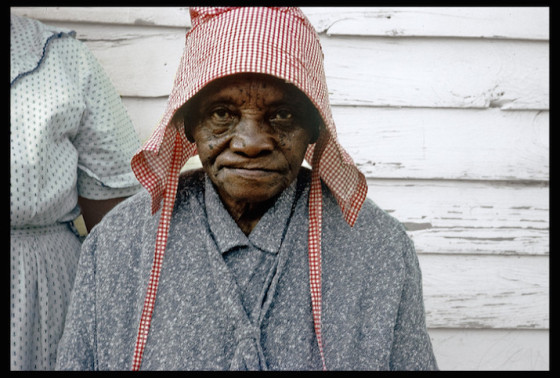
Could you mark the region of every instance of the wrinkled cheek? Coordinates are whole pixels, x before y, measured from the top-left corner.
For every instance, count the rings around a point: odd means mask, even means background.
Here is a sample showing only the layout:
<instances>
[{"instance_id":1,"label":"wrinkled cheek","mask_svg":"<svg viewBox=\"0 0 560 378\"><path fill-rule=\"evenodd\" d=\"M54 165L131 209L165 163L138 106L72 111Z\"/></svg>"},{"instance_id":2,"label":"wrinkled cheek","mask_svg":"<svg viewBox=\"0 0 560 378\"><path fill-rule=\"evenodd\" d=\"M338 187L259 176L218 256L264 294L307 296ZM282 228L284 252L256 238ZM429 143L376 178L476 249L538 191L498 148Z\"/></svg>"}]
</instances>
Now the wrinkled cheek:
<instances>
[{"instance_id":1,"label":"wrinkled cheek","mask_svg":"<svg viewBox=\"0 0 560 378\"><path fill-rule=\"evenodd\" d=\"M218 138L216 138L211 135L205 135L198 141L197 145L199 157L202 165L207 172L211 170L216 161L216 159L219 155L219 151L223 150L225 142Z\"/></svg>"},{"instance_id":2,"label":"wrinkled cheek","mask_svg":"<svg viewBox=\"0 0 560 378\"><path fill-rule=\"evenodd\" d=\"M216 185L218 184L218 179L219 181L218 174L219 172L215 165L215 159L208 157L202 158L201 156L201 161L202 167L203 169Z\"/></svg>"},{"instance_id":3,"label":"wrinkled cheek","mask_svg":"<svg viewBox=\"0 0 560 378\"><path fill-rule=\"evenodd\" d=\"M299 172L299 168L300 168L305 156L305 154L307 150L307 145L303 146L305 147L301 147L297 148L297 153L293 154L291 159L290 160L290 166L293 168L291 169L296 171L295 174L297 177L297 172Z\"/></svg>"}]
</instances>

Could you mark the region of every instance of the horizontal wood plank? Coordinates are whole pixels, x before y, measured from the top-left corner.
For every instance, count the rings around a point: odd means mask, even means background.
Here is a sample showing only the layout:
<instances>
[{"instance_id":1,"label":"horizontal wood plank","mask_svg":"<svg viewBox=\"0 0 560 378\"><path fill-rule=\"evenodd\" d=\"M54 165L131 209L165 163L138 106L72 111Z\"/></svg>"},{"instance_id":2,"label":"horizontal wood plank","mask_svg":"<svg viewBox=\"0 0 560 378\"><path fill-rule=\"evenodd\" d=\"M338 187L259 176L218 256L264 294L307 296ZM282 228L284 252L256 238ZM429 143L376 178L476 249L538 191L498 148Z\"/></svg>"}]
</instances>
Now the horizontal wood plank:
<instances>
[{"instance_id":1,"label":"horizontal wood plank","mask_svg":"<svg viewBox=\"0 0 560 378\"><path fill-rule=\"evenodd\" d=\"M125 106L134 126L136 132L141 142L144 143L151 135L155 128L158 124L165 111L167 103L167 98L141 98L123 97L122 99Z\"/></svg>"},{"instance_id":2,"label":"horizontal wood plank","mask_svg":"<svg viewBox=\"0 0 560 378\"><path fill-rule=\"evenodd\" d=\"M185 37L179 33L171 33L162 35L152 35L135 38L131 37L124 40L111 40L107 41L99 40L86 41L87 45L102 64L117 90L122 96L137 97L167 97L172 89L174 80L183 50Z\"/></svg>"},{"instance_id":3,"label":"horizontal wood plank","mask_svg":"<svg viewBox=\"0 0 560 378\"><path fill-rule=\"evenodd\" d=\"M29 17L47 21L68 21L90 23L135 25L163 26L174 27L183 27L190 26L190 16L188 11L188 7L11 7L12 12Z\"/></svg>"},{"instance_id":4,"label":"horizontal wood plank","mask_svg":"<svg viewBox=\"0 0 560 378\"><path fill-rule=\"evenodd\" d=\"M310 20L318 32L325 32L330 35L380 36L391 37L448 37L471 38L496 38L549 40L549 9L545 7L366 7L303 7L302 9Z\"/></svg>"},{"instance_id":5,"label":"horizontal wood plank","mask_svg":"<svg viewBox=\"0 0 560 378\"><path fill-rule=\"evenodd\" d=\"M332 103L339 105L410 107L461 108L540 109L549 109L549 44L545 42L492 40L486 41L478 40L422 39L351 38L334 37L321 39L325 56L325 67Z\"/></svg>"},{"instance_id":6,"label":"horizontal wood plank","mask_svg":"<svg viewBox=\"0 0 560 378\"><path fill-rule=\"evenodd\" d=\"M400 37L404 36L480 38L499 38L549 40L549 12L548 7L363 7L301 7L319 34L325 32L330 35L359 35ZM12 7L14 12L47 21L61 21L72 20L80 22L181 27L191 27L191 22L187 7Z\"/></svg>"},{"instance_id":7,"label":"horizontal wood plank","mask_svg":"<svg viewBox=\"0 0 560 378\"><path fill-rule=\"evenodd\" d=\"M550 369L550 334L548 330L484 330L474 329L470 330L460 329L428 329L439 369L445 371L542 371Z\"/></svg>"},{"instance_id":8,"label":"horizontal wood plank","mask_svg":"<svg viewBox=\"0 0 560 378\"><path fill-rule=\"evenodd\" d=\"M516 257L512 256L470 256L430 255L420 254L419 259L422 272L427 325L431 328L469 328L526 329L549 329L549 257L533 256Z\"/></svg>"},{"instance_id":9,"label":"horizontal wood plank","mask_svg":"<svg viewBox=\"0 0 560 378\"><path fill-rule=\"evenodd\" d=\"M368 196L381 208L399 220L407 229L419 253L501 255L548 255L550 250L549 237L549 189L547 185L529 185L510 183L499 183L410 180L368 180Z\"/></svg>"},{"instance_id":10,"label":"horizontal wood plank","mask_svg":"<svg viewBox=\"0 0 560 378\"><path fill-rule=\"evenodd\" d=\"M549 180L549 112L517 111L502 111L498 109L472 110L450 109L401 109L346 107L334 107L333 112L340 141L366 176L373 178L475 179L480 180Z\"/></svg>"}]
</instances>

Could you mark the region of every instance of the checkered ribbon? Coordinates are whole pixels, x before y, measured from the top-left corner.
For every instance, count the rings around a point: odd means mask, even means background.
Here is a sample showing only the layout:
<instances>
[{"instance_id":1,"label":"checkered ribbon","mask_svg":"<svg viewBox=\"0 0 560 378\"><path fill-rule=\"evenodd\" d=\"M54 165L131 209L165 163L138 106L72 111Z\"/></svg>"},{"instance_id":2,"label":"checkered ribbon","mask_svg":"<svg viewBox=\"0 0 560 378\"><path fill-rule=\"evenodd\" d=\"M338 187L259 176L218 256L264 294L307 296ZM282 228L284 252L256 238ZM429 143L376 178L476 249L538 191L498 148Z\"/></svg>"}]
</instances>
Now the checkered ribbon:
<instances>
[{"instance_id":1,"label":"checkered ribbon","mask_svg":"<svg viewBox=\"0 0 560 378\"><path fill-rule=\"evenodd\" d=\"M290 82L306 94L318 110L326 127L321 130L317 143L308 147L304 158L312 165L312 176L309 203L309 231L308 238L310 287L314 326L323 366L326 371L321 324L321 230L322 204L321 181L329 188L334 195L348 224L353 227L367 192L367 185L364 177L338 142L328 99L328 92L323 65L323 55L317 34L300 9L289 7L234 7L200 8L190 8L192 28L187 34L185 46L165 112L151 137L132 159L131 166L139 181L150 193L152 200L152 215L161 209L160 221L157 233L154 260L150 276L135 347L132 370L138 370L141 366L142 356L148 337L151 319L155 303L159 277L169 230L169 224L175 199L180 169L190 157L197 154L196 145L189 142L185 136L182 117L175 117L177 110L204 86L218 78L238 73L250 72L268 74Z\"/></svg>"}]
</instances>

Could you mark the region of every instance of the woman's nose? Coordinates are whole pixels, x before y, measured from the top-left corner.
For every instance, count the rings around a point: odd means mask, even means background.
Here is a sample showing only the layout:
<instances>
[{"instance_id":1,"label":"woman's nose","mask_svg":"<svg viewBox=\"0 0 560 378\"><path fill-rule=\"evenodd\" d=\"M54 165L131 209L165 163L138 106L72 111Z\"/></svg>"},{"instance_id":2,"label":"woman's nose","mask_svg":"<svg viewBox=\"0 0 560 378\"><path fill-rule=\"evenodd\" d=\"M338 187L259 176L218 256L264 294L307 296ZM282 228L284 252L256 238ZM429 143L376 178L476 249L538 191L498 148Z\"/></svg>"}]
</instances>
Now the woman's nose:
<instances>
[{"instance_id":1,"label":"woman's nose","mask_svg":"<svg viewBox=\"0 0 560 378\"><path fill-rule=\"evenodd\" d=\"M254 157L271 152L274 148L274 141L273 137L269 132L269 127L260 120L251 118L242 118L235 128L234 134L230 143L230 149L235 152L250 157Z\"/></svg>"}]
</instances>

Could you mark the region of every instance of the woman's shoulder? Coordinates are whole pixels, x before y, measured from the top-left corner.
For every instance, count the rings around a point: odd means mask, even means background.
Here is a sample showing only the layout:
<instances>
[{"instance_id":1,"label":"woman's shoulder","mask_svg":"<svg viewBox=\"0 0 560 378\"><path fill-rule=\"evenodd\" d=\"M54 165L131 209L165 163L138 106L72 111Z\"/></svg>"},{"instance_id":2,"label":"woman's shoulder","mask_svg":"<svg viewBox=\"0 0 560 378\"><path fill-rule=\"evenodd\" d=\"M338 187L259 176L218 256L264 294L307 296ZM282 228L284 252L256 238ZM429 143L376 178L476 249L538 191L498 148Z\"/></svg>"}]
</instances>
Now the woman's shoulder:
<instances>
[{"instance_id":1,"label":"woman's shoulder","mask_svg":"<svg viewBox=\"0 0 560 378\"><path fill-rule=\"evenodd\" d=\"M110 229L117 225L121 228L137 228L138 224L148 221L159 220L159 216L160 210L154 214L151 213L151 197L148 191L143 187L139 192L116 205L109 213L108 212L98 226L102 226ZM179 178L175 207L179 204L184 202L187 197L194 195L198 195L203 187L204 181L204 172L200 170L195 170L182 173Z\"/></svg>"},{"instance_id":2,"label":"woman's shoulder","mask_svg":"<svg viewBox=\"0 0 560 378\"><path fill-rule=\"evenodd\" d=\"M323 212L324 216L323 219L324 227L330 231L337 234L341 237L345 235L354 239L355 242L362 242L367 244L385 242L395 243L401 245L410 243L405 227L401 222L379 206L370 198L366 198L360 210L355 224L351 227L345 221L339 206L333 194L327 189L323 193L324 207Z\"/></svg>"},{"instance_id":3,"label":"woman's shoulder","mask_svg":"<svg viewBox=\"0 0 560 378\"><path fill-rule=\"evenodd\" d=\"M112 234L124 235L131 235L140 228L139 226L152 219L151 212L150 195L143 187L138 193L122 201L109 211L103 218L92 230L88 236L90 238L102 234L104 238L110 238Z\"/></svg>"}]
</instances>

